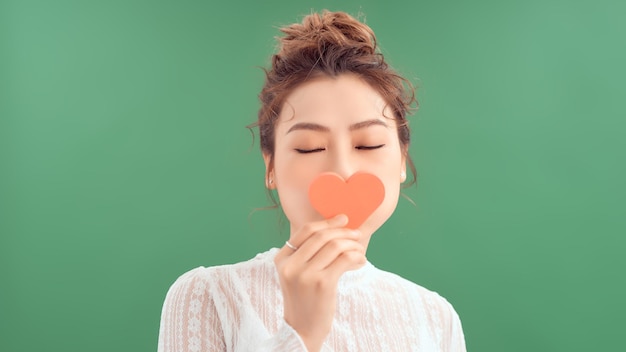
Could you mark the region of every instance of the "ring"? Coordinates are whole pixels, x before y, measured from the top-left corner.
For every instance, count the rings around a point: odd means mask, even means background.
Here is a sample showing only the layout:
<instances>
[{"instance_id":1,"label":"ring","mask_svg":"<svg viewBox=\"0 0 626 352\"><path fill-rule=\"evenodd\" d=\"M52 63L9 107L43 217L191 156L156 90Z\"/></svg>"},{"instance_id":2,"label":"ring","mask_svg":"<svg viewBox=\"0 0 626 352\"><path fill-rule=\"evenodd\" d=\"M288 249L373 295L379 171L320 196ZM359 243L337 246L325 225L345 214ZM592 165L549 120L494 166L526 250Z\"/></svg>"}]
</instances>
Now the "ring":
<instances>
[{"instance_id":1,"label":"ring","mask_svg":"<svg viewBox=\"0 0 626 352\"><path fill-rule=\"evenodd\" d=\"M294 251L298 250L298 247L297 247L293 245L288 241L287 242L286 240L285 245Z\"/></svg>"}]
</instances>

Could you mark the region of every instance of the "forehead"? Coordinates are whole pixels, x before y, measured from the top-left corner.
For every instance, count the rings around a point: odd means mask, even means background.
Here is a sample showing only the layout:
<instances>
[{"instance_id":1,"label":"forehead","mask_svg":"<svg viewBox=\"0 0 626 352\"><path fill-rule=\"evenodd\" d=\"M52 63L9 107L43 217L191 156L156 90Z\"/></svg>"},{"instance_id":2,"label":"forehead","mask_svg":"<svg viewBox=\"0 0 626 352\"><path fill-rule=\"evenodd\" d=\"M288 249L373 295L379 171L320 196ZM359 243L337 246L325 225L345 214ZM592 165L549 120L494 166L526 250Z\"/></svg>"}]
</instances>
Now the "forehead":
<instances>
[{"instance_id":1,"label":"forehead","mask_svg":"<svg viewBox=\"0 0 626 352\"><path fill-rule=\"evenodd\" d=\"M337 77L331 77L323 76L306 82L296 88L288 95L279 115L278 128L285 127L291 124L304 121L322 123L330 125L342 123L352 123L366 119L381 118L385 116L392 117L385 109L387 105L381 95L367 83L355 75L345 74Z\"/></svg>"}]
</instances>

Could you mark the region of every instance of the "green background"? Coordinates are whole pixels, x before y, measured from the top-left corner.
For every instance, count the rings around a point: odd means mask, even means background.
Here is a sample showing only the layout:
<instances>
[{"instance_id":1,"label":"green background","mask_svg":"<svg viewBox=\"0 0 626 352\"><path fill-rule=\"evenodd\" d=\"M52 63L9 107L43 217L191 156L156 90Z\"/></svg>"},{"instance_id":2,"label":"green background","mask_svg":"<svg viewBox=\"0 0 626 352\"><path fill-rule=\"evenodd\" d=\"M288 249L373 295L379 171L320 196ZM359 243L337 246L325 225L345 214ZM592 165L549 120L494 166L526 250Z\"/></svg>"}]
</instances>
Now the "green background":
<instances>
[{"instance_id":1,"label":"green background","mask_svg":"<svg viewBox=\"0 0 626 352\"><path fill-rule=\"evenodd\" d=\"M417 185L404 192L418 205L401 198L397 211L372 240L367 257L377 267L397 273L443 295L454 305L462 320L469 351L599 351L624 346L626 214L625 101L626 64L626 1L321 1L317 2L273 1L14 1L0 1L0 351L155 351L160 312L167 289L178 276L194 267L234 263L281 244L288 236L275 210L253 210L270 204L264 190L263 164L256 143L245 126L255 120L259 90L279 26L297 21L308 12L325 8L365 14L391 64L418 85L419 111L412 119L413 141L410 149L419 173Z\"/></svg>"}]
</instances>

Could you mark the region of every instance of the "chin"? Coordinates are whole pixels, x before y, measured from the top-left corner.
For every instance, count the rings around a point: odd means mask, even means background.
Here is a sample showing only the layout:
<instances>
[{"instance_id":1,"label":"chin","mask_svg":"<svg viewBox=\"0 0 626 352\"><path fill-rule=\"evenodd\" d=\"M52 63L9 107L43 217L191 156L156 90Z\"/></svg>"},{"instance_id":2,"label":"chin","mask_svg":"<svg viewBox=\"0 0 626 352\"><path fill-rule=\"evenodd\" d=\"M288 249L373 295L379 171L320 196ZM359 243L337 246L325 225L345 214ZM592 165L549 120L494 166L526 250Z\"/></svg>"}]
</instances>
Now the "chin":
<instances>
[{"instance_id":1,"label":"chin","mask_svg":"<svg viewBox=\"0 0 626 352\"><path fill-rule=\"evenodd\" d=\"M387 222L391 217L395 211L397 203L397 199L393 204L381 204L381 207L384 207L386 209L380 209L379 207L380 212L375 212L361 227L363 231L367 230L371 236L375 232Z\"/></svg>"}]
</instances>

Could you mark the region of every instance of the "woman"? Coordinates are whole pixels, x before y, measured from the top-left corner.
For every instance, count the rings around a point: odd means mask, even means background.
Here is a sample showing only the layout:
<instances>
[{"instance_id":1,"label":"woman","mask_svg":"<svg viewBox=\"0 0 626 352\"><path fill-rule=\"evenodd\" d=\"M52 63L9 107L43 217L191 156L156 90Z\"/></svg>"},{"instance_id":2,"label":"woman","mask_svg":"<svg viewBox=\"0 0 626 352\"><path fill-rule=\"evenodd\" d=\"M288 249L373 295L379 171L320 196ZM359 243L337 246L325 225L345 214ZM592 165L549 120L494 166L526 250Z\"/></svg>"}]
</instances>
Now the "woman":
<instances>
[{"instance_id":1,"label":"woman","mask_svg":"<svg viewBox=\"0 0 626 352\"><path fill-rule=\"evenodd\" d=\"M266 169L266 186L278 192L281 206L290 223L290 238L281 249L274 248L248 261L232 265L194 269L181 276L170 288L163 307L159 340L160 351L466 351L459 318L450 304L437 294L390 273L379 270L366 260L365 254L371 236L391 215L395 209L408 164L415 178L415 170L408 155L409 133L406 117L414 98L412 89L407 89L406 81L391 70L377 50L374 34L369 27L344 13L325 11L321 14L310 14L300 23L283 28L280 49L273 59L260 95L261 105L257 122ZM346 179L358 172L373 173L384 185L384 197L379 207L356 229L346 227L349 220L344 213L325 220L313 207L308 198L309 187L317 175L330 171Z\"/></svg>"}]
</instances>

